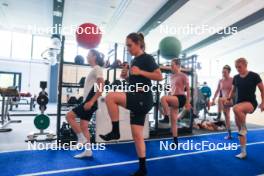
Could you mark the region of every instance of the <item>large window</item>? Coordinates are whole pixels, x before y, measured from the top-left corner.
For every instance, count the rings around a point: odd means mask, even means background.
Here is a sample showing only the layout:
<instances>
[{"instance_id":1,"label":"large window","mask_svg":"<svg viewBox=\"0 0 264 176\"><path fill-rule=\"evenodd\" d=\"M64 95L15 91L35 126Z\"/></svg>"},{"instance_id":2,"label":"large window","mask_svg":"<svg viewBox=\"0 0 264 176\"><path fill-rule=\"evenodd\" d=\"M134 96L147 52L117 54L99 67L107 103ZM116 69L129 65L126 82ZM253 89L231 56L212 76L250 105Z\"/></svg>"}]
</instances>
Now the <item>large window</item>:
<instances>
[{"instance_id":1,"label":"large window","mask_svg":"<svg viewBox=\"0 0 264 176\"><path fill-rule=\"evenodd\" d=\"M33 53L32 58L35 59L42 59L41 54L43 52L47 49L49 44L50 44L50 39L49 37L39 36L33 36Z\"/></svg>"},{"instance_id":2,"label":"large window","mask_svg":"<svg viewBox=\"0 0 264 176\"><path fill-rule=\"evenodd\" d=\"M77 54L77 47L76 43L68 41L66 41L64 47L64 61L69 62L74 62L74 59Z\"/></svg>"},{"instance_id":3,"label":"large window","mask_svg":"<svg viewBox=\"0 0 264 176\"><path fill-rule=\"evenodd\" d=\"M11 35L12 33L8 31L1 31L0 29L0 57L4 57L8 58L10 57L11 47Z\"/></svg>"},{"instance_id":4,"label":"large window","mask_svg":"<svg viewBox=\"0 0 264 176\"><path fill-rule=\"evenodd\" d=\"M12 58L17 59L30 60L31 58L31 52L32 36L31 34L17 33L14 32L12 38Z\"/></svg>"},{"instance_id":5,"label":"large window","mask_svg":"<svg viewBox=\"0 0 264 176\"><path fill-rule=\"evenodd\" d=\"M87 55L89 50L81 47L78 47L78 55L80 55L84 57L85 59L85 64L87 62L86 59Z\"/></svg>"}]
</instances>

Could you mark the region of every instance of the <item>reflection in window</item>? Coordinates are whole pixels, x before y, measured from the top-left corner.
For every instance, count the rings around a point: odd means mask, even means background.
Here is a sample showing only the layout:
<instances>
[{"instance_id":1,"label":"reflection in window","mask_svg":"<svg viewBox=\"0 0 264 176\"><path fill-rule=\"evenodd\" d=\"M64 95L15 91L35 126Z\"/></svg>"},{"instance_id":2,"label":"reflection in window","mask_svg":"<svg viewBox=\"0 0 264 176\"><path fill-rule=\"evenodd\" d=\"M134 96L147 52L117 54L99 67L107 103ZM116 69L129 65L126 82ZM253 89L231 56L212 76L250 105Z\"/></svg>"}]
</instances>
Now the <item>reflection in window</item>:
<instances>
[{"instance_id":1,"label":"reflection in window","mask_svg":"<svg viewBox=\"0 0 264 176\"><path fill-rule=\"evenodd\" d=\"M3 57L9 58L10 57L11 47L11 32L7 31L2 31L0 30L0 56Z\"/></svg>"},{"instance_id":2,"label":"reflection in window","mask_svg":"<svg viewBox=\"0 0 264 176\"><path fill-rule=\"evenodd\" d=\"M50 39L49 37L39 36L33 36L33 54L32 58L35 59L42 59L41 54L43 52L47 49L49 44L50 44Z\"/></svg>"},{"instance_id":3,"label":"reflection in window","mask_svg":"<svg viewBox=\"0 0 264 176\"><path fill-rule=\"evenodd\" d=\"M30 60L31 58L31 51L32 35L28 34L18 33L13 33L12 40L12 58L17 59Z\"/></svg>"}]
</instances>

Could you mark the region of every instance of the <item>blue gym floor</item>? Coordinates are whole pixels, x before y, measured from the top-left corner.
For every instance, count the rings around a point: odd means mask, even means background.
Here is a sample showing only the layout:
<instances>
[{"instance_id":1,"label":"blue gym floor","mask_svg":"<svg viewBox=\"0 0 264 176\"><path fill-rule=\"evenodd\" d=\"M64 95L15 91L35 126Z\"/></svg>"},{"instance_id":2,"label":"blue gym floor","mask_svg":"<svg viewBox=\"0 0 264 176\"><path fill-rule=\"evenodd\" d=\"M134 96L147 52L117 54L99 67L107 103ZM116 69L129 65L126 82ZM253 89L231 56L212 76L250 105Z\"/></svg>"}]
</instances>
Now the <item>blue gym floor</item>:
<instances>
[{"instance_id":1,"label":"blue gym floor","mask_svg":"<svg viewBox=\"0 0 264 176\"><path fill-rule=\"evenodd\" d=\"M6 152L0 153L0 160L1 176L8 175L42 175L85 176L127 176L137 169L137 161L135 149L133 143L110 144L106 146L106 150L102 151L94 151L93 158L79 160L72 157L81 151L56 151L52 150L44 151L26 151ZM160 151L160 140L150 140L146 142L147 146L147 155L148 161L147 163L149 176L154 176L165 175L163 176L178 175L237 175L242 176L247 175L258 175L264 173L264 129L249 130L248 137L248 147L247 145L248 156L246 160L240 160L233 157L240 151L226 150L210 150L207 148L201 151L191 150L178 150ZM183 137L179 138L179 142L193 141L194 144L203 141L208 141L214 143L224 142L237 143L237 134L233 133L234 139L229 141L224 140L225 133L219 133L215 134L211 134ZM171 142L170 139L163 139L161 140Z\"/></svg>"}]
</instances>

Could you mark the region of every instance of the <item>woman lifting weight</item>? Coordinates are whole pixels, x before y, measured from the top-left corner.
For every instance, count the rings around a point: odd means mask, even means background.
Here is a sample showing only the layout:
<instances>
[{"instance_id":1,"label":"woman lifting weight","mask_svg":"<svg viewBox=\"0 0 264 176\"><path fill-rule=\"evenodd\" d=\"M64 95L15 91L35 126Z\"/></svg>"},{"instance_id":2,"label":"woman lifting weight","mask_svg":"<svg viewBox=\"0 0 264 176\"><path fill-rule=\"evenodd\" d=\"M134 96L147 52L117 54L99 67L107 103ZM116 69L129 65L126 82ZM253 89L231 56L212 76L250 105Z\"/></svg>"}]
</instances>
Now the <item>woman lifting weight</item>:
<instances>
[{"instance_id":1,"label":"woman lifting weight","mask_svg":"<svg viewBox=\"0 0 264 176\"><path fill-rule=\"evenodd\" d=\"M235 121L238 128L238 133L240 142L241 152L241 153L235 156L240 159L245 159L247 155L246 150L246 140L247 140L246 136L247 132L246 123L246 118L247 114L249 114L253 113L256 109L258 105L256 98L255 91L256 93L256 87L258 87L261 93L261 97L262 101L259 107L263 112L264 108L264 89L262 81L259 75L256 73L249 71L248 71L247 67L248 61L244 58L240 58L235 61L235 65L237 70L239 74L233 77L233 85L229 96L226 102L228 105L233 98L236 92L236 100L233 109L235 116Z\"/></svg>"},{"instance_id":2,"label":"woman lifting weight","mask_svg":"<svg viewBox=\"0 0 264 176\"><path fill-rule=\"evenodd\" d=\"M173 74L171 76L171 90L169 94L170 95L166 95L161 98L161 102L163 109L164 119L159 122L164 123L169 123L169 115L170 113L171 121L171 125L174 143L178 146L178 137L177 120L179 108L181 108L185 107L186 110L190 110L191 106L190 101L190 92L189 81L187 75L182 72L181 71L181 66L180 59L173 59L171 62L171 68L163 68L165 69L169 69L171 70ZM187 93L185 95L185 89Z\"/></svg>"},{"instance_id":3,"label":"woman lifting weight","mask_svg":"<svg viewBox=\"0 0 264 176\"><path fill-rule=\"evenodd\" d=\"M226 139L230 139L232 138L231 134L230 121L230 107L232 106L233 102L227 105L224 105L224 103L226 99L229 95L232 88L232 86L233 78L230 76L231 68L229 65L225 65L223 68L222 73L223 78L219 81L217 88L211 103L213 105L217 104L215 102L217 96L219 95L218 104L218 115L217 120L219 121L221 117L222 111L224 112L226 125L227 130L228 134L225 138Z\"/></svg>"},{"instance_id":4,"label":"woman lifting weight","mask_svg":"<svg viewBox=\"0 0 264 176\"><path fill-rule=\"evenodd\" d=\"M88 63L92 66L92 69L87 76L85 80L84 89L84 93L83 97L86 97L85 101L78 106L73 109L69 112L67 113L66 118L68 122L71 126L76 134L78 138L77 145L81 144L86 146L86 150L80 154L76 155L75 158L79 158L88 157L92 156L92 152L90 144L90 136L89 132L88 127L89 122L93 114L97 109L97 100L101 95L103 91L103 87L104 83L102 67L104 64L104 55L96 50L92 49L90 49L87 58ZM79 125L76 121L76 117L80 117L80 123ZM101 89L95 89L95 87L98 87ZM97 86L94 86L94 84L97 84Z\"/></svg>"},{"instance_id":5,"label":"woman lifting weight","mask_svg":"<svg viewBox=\"0 0 264 176\"><path fill-rule=\"evenodd\" d=\"M144 35L136 33L132 33L127 36L126 41L127 48L130 53L134 58L131 63L130 74L128 72L128 68L124 67L121 74L121 78L127 79L129 89L137 87L139 88L126 93L122 92L110 92L106 97L106 103L107 107L112 123L112 131L105 135L99 135L104 141L116 140L120 138L119 125L119 113L118 106L121 106L125 108L130 110L130 119L132 134L134 140L137 153L139 160L139 169L132 175L136 176L140 176L147 175L147 171L145 163L146 157L146 152L143 133L145 119L146 115L153 106L153 96L151 91L143 91L142 86L152 86L151 80L162 80L162 75L158 66L155 62L154 58L150 55L144 52L145 48Z\"/></svg>"}]
</instances>

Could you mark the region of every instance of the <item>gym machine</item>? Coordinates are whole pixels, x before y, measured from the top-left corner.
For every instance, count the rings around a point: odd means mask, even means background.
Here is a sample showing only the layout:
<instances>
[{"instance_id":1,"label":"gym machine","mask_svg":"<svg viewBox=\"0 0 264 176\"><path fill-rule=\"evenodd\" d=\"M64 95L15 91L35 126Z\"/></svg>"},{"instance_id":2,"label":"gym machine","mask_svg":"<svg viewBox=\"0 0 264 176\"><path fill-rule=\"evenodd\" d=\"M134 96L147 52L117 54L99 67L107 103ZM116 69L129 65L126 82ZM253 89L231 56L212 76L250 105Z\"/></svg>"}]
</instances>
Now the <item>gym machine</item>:
<instances>
[{"instance_id":1,"label":"gym machine","mask_svg":"<svg viewBox=\"0 0 264 176\"><path fill-rule=\"evenodd\" d=\"M20 123L23 121L19 120L11 120L10 115L8 111L8 106L10 105L11 99L18 96L18 93L17 88L12 87L8 88L0 88L0 94L2 97L1 119L0 122L0 132L9 132L13 130L10 128L4 128L11 123Z\"/></svg>"}]
</instances>

